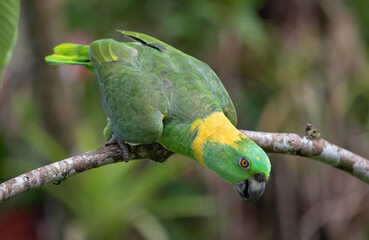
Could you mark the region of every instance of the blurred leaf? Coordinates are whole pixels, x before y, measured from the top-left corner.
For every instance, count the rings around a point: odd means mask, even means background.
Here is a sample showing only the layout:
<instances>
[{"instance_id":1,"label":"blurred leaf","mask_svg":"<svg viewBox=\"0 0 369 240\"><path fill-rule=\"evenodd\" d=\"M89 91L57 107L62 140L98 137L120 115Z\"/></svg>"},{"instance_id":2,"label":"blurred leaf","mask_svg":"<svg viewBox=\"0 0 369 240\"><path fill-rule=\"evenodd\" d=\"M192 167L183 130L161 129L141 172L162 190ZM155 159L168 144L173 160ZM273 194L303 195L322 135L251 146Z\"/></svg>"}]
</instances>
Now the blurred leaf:
<instances>
[{"instance_id":1,"label":"blurred leaf","mask_svg":"<svg viewBox=\"0 0 369 240\"><path fill-rule=\"evenodd\" d=\"M265 28L262 21L255 11L259 7L252 1L237 1L234 5L232 11L232 15L230 16L231 22L235 29L239 34L242 40L252 49L256 51L265 51L269 40L264 28Z\"/></svg>"},{"instance_id":2,"label":"blurred leaf","mask_svg":"<svg viewBox=\"0 0 369 240\"><path fill-rule=\"evenodd\" d=\"M177 195L179 196L169 197L162 199L157 200L155 204L152 207L153 212L158 213L163 218L170 219L168 218L189 217L211 217L215 216L216 212L215 211L216 207L215 200L213 197L201 195Z\"/></svg>"},{"instance_id":3,"label":"blurred leaf","mask_svg":"<svg viewBox=\"0 0 369 240\"><path fill-rule=\"evenodd\" d=\"M49 162L53 162L67 157L68 155L63 148L54 138L35 122L30 121L24 123L23 129L24 133L24 140L33 148L37 151Z\"/></svg>"},{"instance_id":4,"label":"blurred leaf","mask_svg":"<svg viewBox=\"0 0 369 240\"><path fill-rule=\"evenodd\" d=\"M352 9L355 14L352 15L357 19L359 24L360 24L361 30L360 28L360 33L363 37L366 42L366 44L369 44L369 16L368 11L369 5L369 1L365 0L348 1L348 0L346 2Z\"/></svg>"},{"instance_id":5,"label":"blurred leaf","mask_svg":"<svg viewBox=\"0 0 369 240\"><path fill-rule=\"evenodd\" d=\"M12 110L13 115L17 117L20 121L20 126L22 130L22 137L25 142L32 148L39 153L41 157L42 157L49 162L52 162L68 157L68 155L61 145L39 124L39 119L38 110L36 106L29 98L15 93L11 102Z\"/></svg>"},{"instance_id":6,"label":"blurred leaf","mask_svg":"<svg viewBox=\"0 0 369 240\"><path fill-rule=\"evenodd\" d=\"M133 224L137 230L141 233L142 236L144 236L144 239L151 240L161 239L162 240L170 239L166 230L159 220L154 215L149 212L144 210L145 209L137 209L139 210L135 212L136 216L136 218L137 219L133 220Z\"/></svg>"},{"instance_id":7,"label":"blurred leaf","mask_svg":"<svg viewBox=\"0 0 369 240\"><path fill-rule=\"evenodd\" d=\"M0 77L5 66L8 62L10 58L16 41L18 24L20 5L19 0L0 0L0 30L1 28L0 35Z\"/></svg>"},{"instance_id":8,"label":"blurred leaf","mask_svg":"<svg viewBox=\"0 0 369 240\"><path fill-rule=\"evenodd\" d=\"M140 233L146 237L147 233L142 229L138 229L137 224L143 221L147 221L143 224L149 224L148 228L155 228L162 225L160 221L164 218L187 217L206 217L210 215L206 212L211 212L211 204L206 209L199 211L191 211L184 213L179 210L173 209L175 204L185 204L184 209L190 210L189 204L199 203L203 207L205 198L198 196L194 198L183 196L185 200L189 200L188 203L177 198L168 199L160 204L156 209L156 202L166 196L159 193L162 189L181 175L185 173L185 169L189 162L187 158L185 161L172 157L167 163L161 164L145 161L132 161L127 164L123 163L109 165L74 177L64 182L57 187L49 184L43 188L55 196L69 208L78 217L85 229L88 239L117 239L131 227L135 227ZM160 227L160 229L156 229L156 236L165 236L166 234L164 227ZM163 208L163 204L171 204L168 209ZM99 216L94 218L90 216ZM151 218L145 220L146 217Z\"/></svg>"}]
</instances>

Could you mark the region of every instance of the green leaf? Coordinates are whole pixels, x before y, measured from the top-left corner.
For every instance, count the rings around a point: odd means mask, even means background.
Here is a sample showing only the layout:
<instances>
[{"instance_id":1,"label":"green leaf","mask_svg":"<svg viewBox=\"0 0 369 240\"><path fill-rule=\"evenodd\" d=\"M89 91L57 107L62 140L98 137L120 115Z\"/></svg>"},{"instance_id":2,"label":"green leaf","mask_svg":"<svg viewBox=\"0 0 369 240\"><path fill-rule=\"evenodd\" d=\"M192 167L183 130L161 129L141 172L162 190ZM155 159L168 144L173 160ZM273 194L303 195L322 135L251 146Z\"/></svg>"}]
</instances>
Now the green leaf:
<instances>
[{"instance_id":1,"label":"green leaf","mask_svg":"<svg viewBox=\"0 0 369 240\"><path fill-rule=\"evenodd\" d=\"M0 80L1 78L2 72L5 66L9 61L13 51L13 48L15 44L17 36L18 23L19 17L20 8L20 4L19 0L0 0L0 30L1 28L0 35Z\"/></svg>"}]
</instances>

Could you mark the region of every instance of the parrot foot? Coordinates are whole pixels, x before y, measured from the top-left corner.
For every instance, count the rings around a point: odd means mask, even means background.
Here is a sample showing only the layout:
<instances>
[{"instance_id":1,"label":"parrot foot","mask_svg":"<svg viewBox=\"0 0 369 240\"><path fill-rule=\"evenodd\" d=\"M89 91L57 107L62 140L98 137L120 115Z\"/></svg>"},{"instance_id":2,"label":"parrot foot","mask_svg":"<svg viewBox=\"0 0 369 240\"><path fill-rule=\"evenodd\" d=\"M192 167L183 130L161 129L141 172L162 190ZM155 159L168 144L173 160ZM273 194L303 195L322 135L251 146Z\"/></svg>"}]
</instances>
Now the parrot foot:
<instances>
[{"instance_id":1,"label":"parrot foot","mask_svg":"<svg viewBox=\"0 0 369 240\"><path fill-rule=\"evenodd\" d=\"M118 143L118 144L120 147L121 148L122 152L123 161L128 162L130 160L129 157L129 152L128 145L123 142L114 134L113 134L111 138L108 142L108 144L111 144Z\"/></svg>"}]
</instances>

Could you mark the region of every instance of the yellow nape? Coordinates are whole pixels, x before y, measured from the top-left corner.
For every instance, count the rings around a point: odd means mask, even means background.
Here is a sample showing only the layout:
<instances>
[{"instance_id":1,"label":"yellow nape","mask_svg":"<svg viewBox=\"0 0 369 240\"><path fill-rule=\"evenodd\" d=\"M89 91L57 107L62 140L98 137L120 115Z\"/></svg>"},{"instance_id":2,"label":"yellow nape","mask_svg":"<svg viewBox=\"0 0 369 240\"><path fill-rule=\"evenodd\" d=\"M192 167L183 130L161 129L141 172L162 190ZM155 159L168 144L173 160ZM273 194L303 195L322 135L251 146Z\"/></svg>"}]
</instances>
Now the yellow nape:
<instances>
[{"instance_id":1,"label":"yellow nape","mask_svg":"<svg viewBox=\"0 0 369 240\"><path fill-rule=\"evenodd\" d=\"M242 140L242 138L248 138L244 135L236 128L233 125L229 120L224 114L223 112L215 112L207 117L195 120L191 126L191 134L197 134L196 138L192 141L192 148L194 152L194 156L197 161L206 167L204 160L204 144L207 142L211 142L229 145L236 148L237 146L236 142Z\"/></svg>"}]
</instances>

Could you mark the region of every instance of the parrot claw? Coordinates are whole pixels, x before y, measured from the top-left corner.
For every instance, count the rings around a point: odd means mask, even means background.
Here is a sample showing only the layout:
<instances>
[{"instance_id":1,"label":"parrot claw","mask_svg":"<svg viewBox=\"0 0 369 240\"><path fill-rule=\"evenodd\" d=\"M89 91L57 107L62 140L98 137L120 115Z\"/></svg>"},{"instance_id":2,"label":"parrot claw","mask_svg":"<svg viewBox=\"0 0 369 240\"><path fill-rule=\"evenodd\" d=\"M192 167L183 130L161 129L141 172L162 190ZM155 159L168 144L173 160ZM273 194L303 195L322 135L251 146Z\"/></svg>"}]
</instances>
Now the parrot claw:
<instances>
[{"instance_id":1,"label":"parrot claw","mask_svg":"<svg viewBox=\"0 0 369 240\"><path fill-rule=\"evenodd\" d=\"M122 151L122 155L123 159L124 162L128 162L130 160L129 157L129 152L128 145L123 142L114 134L113 135L109 141L108 140L108 144L111 144L118 143L118 144L120 147Z\"/></svg>"}]
</instances>

